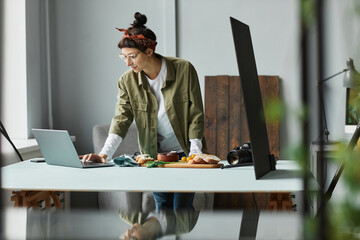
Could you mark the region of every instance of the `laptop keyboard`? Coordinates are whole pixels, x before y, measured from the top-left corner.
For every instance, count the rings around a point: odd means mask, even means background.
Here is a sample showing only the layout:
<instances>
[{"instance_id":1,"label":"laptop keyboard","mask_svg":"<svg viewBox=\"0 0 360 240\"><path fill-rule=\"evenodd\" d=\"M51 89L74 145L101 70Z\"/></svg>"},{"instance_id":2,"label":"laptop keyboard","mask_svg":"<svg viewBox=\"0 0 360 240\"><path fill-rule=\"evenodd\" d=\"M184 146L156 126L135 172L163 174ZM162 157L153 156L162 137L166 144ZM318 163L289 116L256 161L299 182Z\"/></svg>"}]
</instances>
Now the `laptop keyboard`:
<instances>
[{"instance_id":1,"label":"laptop keyboard","mask_svg":"<svg viewBox=\"0 0 360 240\"><path fill-rule=\"evenodd\" d=\"M82 165L86 166L97 165L101 164L102 163L94 162L82 162Z\"/></svg>"}]
</instances>

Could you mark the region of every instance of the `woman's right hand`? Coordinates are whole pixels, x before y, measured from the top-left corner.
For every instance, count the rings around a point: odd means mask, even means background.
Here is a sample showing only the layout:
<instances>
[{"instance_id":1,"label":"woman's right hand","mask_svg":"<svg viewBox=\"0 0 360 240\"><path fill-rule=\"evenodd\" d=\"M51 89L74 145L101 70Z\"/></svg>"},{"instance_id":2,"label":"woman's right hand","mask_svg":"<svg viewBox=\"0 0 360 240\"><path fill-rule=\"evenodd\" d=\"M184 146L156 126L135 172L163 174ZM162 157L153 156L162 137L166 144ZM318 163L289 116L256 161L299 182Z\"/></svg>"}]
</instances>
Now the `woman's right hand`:
<instances>
[{"instance_id":1,"label":"woman's right hand","mask_svg":"<svg viewBox=\"0 0 360 240\"><path fill-rule=\"evenodd\" d=\"M92 153L88 154L87 154L79 156L80 159L82 159L82 162L97 162L106 163L106 161L107 155L103 154L99 154Z\"/></svg>"}]
</instances>

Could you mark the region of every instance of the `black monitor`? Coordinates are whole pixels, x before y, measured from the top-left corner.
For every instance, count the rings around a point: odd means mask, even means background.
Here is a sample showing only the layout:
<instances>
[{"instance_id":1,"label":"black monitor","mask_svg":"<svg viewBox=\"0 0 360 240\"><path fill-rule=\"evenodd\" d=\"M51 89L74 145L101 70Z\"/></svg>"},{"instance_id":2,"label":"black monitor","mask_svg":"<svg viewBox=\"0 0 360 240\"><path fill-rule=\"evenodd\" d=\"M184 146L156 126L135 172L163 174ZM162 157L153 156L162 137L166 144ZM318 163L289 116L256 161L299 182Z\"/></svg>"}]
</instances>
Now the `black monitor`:
<instances>
[{"instance_id":1,"label":"black monitor","mask_svg":"<svg viewBox=\"0 0 360 240\"><path fill-rule=\"evenodd\" d=\"M345 125L345 129L344 129L346 134L352 134L355 132L358 122L360 122L360 89L352 88L346 88L346 104Z\"/></svg>"},{"instance_id":2,"label":"black monitor","mask_svg":"<svg viewBox=\"0 0 360 240\"><path fill-rule=\"evenodd\" d=\"M360 120L360 89L354 88L347 88L346 91L346 114L345 125L353 125L355 131L356 126Z\"/></svg>"},{"instance_id":3,"label":"black monitor","mask_svg":"<svg viewBox=\"0 0 360 240\"><path fill-rule=\"evenodd\" d=\"M248 126L253 157L254 166L256 179L259 179L271 171L275 169L275 162L274 157L270 153L266 124L264 118L264 112L259 82L254 54L250 32L249 26L231 17L230 18L236 55L241 83Z\"/></svg>"}]
</instances>

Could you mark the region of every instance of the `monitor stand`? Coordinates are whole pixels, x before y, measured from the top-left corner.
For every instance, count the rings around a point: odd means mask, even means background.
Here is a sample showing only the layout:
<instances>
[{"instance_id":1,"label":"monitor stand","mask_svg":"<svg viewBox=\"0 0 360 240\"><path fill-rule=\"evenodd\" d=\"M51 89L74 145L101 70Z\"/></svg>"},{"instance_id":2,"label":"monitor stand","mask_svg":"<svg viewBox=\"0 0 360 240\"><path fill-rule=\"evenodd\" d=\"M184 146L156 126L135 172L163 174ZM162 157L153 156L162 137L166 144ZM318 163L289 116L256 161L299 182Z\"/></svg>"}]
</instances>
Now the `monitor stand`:
<instances>
[{"instance_id":1,"label":"monitor stand","mask_svg":"<svg viewBox=\"0 0 360 240\"><path fill-rule=\"evenodd\" d=\"M343 171L345 166L344 162L342 162L340 166L338 168L334 176L324 197L324 202L322 202L319 208L318 213L322 212L324 210L323 209L332 196L332 194L338 182ZM360 122L359 122L351 139L347 147L346 151L348 152L353 151L353 150L355 147L360 136ZM319 216L319 214L316 215Z\"/></svg>"}]
</instances>

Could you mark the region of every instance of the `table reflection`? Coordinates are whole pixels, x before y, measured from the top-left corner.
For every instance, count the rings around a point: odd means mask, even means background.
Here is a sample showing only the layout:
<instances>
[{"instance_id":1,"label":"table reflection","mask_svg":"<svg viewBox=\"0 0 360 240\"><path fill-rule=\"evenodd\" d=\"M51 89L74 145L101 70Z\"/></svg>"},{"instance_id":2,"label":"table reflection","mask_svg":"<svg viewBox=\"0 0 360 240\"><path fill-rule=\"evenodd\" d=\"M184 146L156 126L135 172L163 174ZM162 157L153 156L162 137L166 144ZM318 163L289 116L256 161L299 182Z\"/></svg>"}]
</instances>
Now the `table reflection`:
<instances>
[{"instance_id":1,"label":"table reflection","mask_svg":"<svg viewBox=\"0 0 360 240\"><path fill-rule=\"evenodd\" d=\"M136 238L127 238L130 239L163 239L161 240L176 239L242 239L241 234L241 228L246 220L244 211L200 211L189 210L178 212L146 213L136 212L94 211L59 211L53 212L25 210L26 225L24 231L27 236L21 239L118 239L125 236L131 230L143 230L143 235L135 235ZM302 214L288 211L276 212L261 211L257 220L257 225L254 236L246 239L301 239L302 235ZM10 229L5 230L7 233L22 231L19 223L19 219L15 218L13 212L8 210L5 215L6 221L14 221L6 224Z\"/></svg>"},{"instance_id":2,"label":"table reflection","mask_svg":"<svg viewBox=\"0 0 360 240\"><path fill-rule=\"evenodd\" d=\"M195 211L193 208L187 208L176 211L170 209L158 211L153 211L147 214L140 212L119 212L119 216L126 222L127 222L132 226L119 238L124 240L135 239L150 240L159 238L163 236L170 235L181 235L190 232L195 226L199 216L199 211Z\"/></svg>"}]
</instances>

